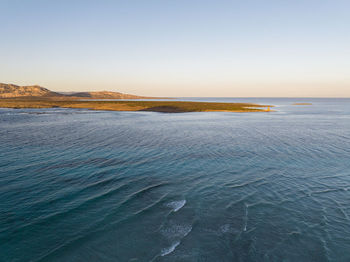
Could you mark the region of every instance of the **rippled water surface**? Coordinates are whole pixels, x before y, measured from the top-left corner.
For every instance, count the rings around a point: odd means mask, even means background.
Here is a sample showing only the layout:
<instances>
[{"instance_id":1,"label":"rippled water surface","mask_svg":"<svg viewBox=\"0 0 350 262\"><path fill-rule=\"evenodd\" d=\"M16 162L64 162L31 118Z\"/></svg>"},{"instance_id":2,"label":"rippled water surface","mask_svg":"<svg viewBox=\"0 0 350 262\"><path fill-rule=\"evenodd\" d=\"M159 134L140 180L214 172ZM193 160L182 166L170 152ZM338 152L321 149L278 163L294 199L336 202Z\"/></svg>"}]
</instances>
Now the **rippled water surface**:
<instances>
[{"instance_id":1,"label":"rippled water surface","mask_svg":"<svg viewBox=\"0 0 350 262\"><path fill-rule=\"evenodd\" d=\"M213 98L208 101L232 101L277 104L276 112L264 113L240 113L218 112L171 114L147 112L111 112L67 109L0 109L0 261L299 261L350 261L350 99L217 99ZM312 106L294 106L292 102L313 102Z\"/></svg>"}]
</instances>

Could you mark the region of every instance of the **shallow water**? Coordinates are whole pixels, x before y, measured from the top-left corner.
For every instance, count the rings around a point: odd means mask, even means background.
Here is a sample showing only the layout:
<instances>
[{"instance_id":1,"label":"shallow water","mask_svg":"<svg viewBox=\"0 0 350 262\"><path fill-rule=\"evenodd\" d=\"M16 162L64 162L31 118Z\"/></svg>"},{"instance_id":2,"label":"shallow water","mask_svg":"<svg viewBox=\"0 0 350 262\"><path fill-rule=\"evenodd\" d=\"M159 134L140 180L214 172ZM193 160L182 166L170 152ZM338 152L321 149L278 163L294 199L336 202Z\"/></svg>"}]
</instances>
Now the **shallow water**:
<instances>
[{"instance_id":1,"label":"shallow water","mask_svg":"<svg viewBox=\"0 0 350 262\"><path fill-rule=\"evenodd\" d=\"M0 109L0 261L350 261L350 99L249 99L191 98L199 101L248 102L277 105L275 113L240 113L218 112L172 114L149 112L111 112L67 109ZM312 102L313 106L293 106L293 102Z\"/></svg>"}]
</instances>

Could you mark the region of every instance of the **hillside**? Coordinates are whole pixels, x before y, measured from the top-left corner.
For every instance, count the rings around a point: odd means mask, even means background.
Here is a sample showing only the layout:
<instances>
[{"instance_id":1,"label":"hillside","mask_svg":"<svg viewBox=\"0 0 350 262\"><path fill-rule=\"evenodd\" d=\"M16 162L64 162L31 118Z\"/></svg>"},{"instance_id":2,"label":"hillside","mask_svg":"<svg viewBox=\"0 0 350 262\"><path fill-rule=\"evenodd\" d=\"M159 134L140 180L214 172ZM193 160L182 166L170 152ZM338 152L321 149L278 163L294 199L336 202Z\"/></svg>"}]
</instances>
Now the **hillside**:
<instances>
[{"instance_id":1,"label":"hillside","mask_svg":"<svg viewBox=\"0 0 350 262\"><path fill-rule=\"evenodd\" d=\"M89 92L80 92L65 94L63 94L51 91L46 88L37 85L31 86L20 86L12 84L8 84L0 83L0 98L8 98L27 97L31 97L36 98L34 97L50 98L54 97L74 99L74 98L79 99L79 98L90 99L152 99L152 97L146 97L127 94L116 92L105 91Z\"/></svg>"},{"instance_id":2,"label":"hillside","mask_svg":"<svg viewBox=\"0 0 350 262\"><path fill-rule=\"evenodd\" d=\"M37 85L29 86L20 86L12 84L6 84L0 83L0 98L4 98L23 97L47 97L58 96L62 96L62 95L51 91L45 88L41 87Z\"/></svg>"},{"instance_id":3,"label":"hillside","mask_svg":"<svg viewBox=\"0 0 350 262\"><path fill-rule=\"evenodd\" d=\"M150 99L152 97L145 97L127 94L119 93L120 92L103 91L100 91L96 92L83 92L73 93L68 96L83 98L90 99L148 99L146 98Z\"/></svg>"}]
</instances>

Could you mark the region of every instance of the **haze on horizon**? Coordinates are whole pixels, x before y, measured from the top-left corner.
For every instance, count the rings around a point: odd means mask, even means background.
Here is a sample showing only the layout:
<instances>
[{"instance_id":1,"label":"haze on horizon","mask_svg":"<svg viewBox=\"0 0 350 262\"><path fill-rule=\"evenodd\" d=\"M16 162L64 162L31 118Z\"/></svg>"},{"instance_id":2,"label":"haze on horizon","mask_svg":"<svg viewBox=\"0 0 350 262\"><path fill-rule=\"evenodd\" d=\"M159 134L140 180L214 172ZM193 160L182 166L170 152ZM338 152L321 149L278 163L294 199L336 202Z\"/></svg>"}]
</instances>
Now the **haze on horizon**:
<instances>
[{"instance_id":1,"label":"haze on horizon","mask_svg":"<svg viewBox=\"0 0 350 262\"><path fill-rule=\"evenodd\" d=\"M337 0L235 1L181 0L87 1L0 0L0 31L2 38L0 42L0 82L27 85L37 84L55 91L80 91L107 90L140 95L155 96L276 97L350 97L350 2Z\"/></svg>"}]
</instances>

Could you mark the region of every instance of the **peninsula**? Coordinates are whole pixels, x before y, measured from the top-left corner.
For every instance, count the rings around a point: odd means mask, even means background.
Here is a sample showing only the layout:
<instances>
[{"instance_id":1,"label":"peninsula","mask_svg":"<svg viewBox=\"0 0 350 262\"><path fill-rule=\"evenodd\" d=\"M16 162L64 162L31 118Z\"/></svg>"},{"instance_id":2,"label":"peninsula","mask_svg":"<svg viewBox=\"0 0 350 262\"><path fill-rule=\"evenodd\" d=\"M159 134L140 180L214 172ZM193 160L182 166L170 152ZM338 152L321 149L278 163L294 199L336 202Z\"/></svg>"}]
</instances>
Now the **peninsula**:
<instances>
[{"instance_id":1,"label":"peninsula","mask_svg":"<svg viewBox=\"0 0 350 262\"><path fill-rule=\"evenodd\" d=\"M18 86L10 84L0 84L0 107L5 108L53 108L57 107L64 108L76 108L96 110L127 111L149 111L169 113L198 112L220 111L233 112L261 112L266 111L271 105L261 105L249 103L228 103L196 102L174 101L144 101L148 99L157 99L154 97L145 97L106 91L98 92L84 92L64 94L51 91L45 88L38 86ZM129 99L129 101L111 101L107 99Z\"/></svg>"}]
</instances>

